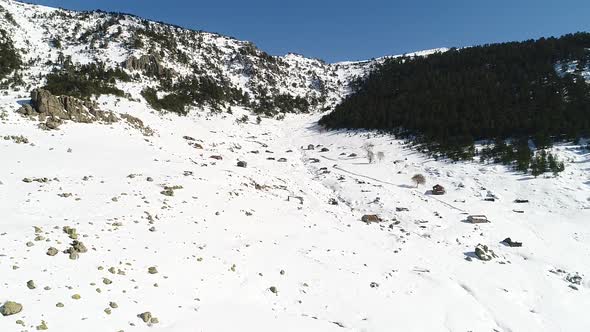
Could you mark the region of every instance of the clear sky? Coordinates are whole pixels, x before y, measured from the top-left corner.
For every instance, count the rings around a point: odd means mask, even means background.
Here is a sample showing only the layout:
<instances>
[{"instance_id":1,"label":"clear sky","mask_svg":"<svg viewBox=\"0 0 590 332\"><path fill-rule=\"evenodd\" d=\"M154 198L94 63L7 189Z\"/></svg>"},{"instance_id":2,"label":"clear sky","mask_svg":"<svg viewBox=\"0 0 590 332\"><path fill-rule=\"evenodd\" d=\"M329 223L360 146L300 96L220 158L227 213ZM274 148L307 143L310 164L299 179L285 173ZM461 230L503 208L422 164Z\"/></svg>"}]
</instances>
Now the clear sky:
<instances>
[{"instance_id":1,"label":"clear sky","mask_svg":"<svg viewBox=\"0 0 590 332\"><path fill-rule=\"evenodd\" d=\"M359 60L388 55L440 47L463 46L494 42L531 39L546 36L555 36L578 31L590 31L590 0L394 0L298 0L294 1L284 0L165 0L28 0L34 3L79 10L101 9L107 11L125 12L194 29L215 32L254 42L259 47L271 54L280 55L290 52L299 53L331 62L347 60Z\"/></svg>"}]
</instances>

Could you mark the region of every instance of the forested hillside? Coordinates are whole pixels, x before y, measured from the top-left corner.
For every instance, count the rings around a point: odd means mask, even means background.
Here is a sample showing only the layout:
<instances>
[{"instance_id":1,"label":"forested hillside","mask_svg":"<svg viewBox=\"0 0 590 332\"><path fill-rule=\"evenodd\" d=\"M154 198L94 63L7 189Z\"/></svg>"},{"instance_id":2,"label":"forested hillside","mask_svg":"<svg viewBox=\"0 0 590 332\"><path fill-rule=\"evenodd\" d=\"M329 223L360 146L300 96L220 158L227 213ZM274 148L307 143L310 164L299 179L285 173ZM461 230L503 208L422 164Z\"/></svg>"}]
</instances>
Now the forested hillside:
<instances>
[{"instance_id":1,"label":"forested hillside","mask_svg":"<svg viewBox=\"0 0 590 332\"><path fill-rule=\"evenodd\" d=\"M544 147L559 139L575 139L590 134L590 87L587 83L590 58L590 33L577 33L553 38L477 46L463 49L454 49L424 57L402 57L389 59L363 81L357 92L346 99L330 114L322 118L320 123L330 128L362 128L390 130L403 136L415 136L418 142L426 143L429 150L443 153L456 159L473 157L473 141L485 139L525 139L532 138L538 147Z\"/></svg>"}]
</instances>

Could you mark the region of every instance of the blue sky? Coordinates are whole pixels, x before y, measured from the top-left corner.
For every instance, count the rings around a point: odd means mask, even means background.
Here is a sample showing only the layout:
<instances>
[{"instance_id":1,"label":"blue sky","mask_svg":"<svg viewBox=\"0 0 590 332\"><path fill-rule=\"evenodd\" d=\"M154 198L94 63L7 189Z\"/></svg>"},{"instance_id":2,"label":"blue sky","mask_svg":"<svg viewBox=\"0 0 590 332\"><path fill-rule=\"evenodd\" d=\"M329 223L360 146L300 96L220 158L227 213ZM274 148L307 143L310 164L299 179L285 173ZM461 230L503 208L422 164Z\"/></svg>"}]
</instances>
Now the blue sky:
<instances>
[{"instance_id":1,"label":"blue sky","mask_svg":"<svg viewBox=\"0 0 590 332\"><path fill-rule=\"evenodd\" d=\"M438 1L430 0L356 0L299 0L295 1L265 0L211 0L205 1L165 0L28 0L34 3L79 10L97 9L130 13L147 18L175 24L191 28L219 33L250 41L269 53L277 55L293 52L330 61L357 60L446 46L466 46L484 43L529 39L544 36L555 36L578 31L590 31L590 0L492 0L442 0Z\"/></svg>"}]
</instances>

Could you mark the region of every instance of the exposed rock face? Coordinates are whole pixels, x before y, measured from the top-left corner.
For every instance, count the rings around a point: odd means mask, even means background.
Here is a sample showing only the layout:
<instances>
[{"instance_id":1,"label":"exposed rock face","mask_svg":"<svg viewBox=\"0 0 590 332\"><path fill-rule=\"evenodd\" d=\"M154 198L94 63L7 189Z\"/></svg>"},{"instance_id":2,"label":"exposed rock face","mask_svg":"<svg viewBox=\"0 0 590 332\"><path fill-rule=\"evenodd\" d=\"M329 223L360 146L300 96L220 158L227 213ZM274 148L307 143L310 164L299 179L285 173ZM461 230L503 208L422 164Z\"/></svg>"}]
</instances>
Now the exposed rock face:
<instances>
[{"instance_id":1,"label":"exposed rock face","mask_svg":"<svg viewBox=\"0 0 590 332\"><path fill-rule=\"evenodd\" d=\"M138 130L145 136L151 136L154 134L154 130L153 130L148 126L144 125L143 121L138 118L135 117L128 114L120 114L120 117L124 120L132 127Z\"/></svg>"},{"instance_id":2,"label":"exposed rock face","mask_svg":"<svg viewBox=\"0 0 590 332\"><path fill-rule=\"evenodd\" d=\"M31 105L23 105L17 112L23 115L32 117L37 116L42 123L41 127L45 129L57 129L64 121L68 120L81 123L91 123L97 121L108 123L118 122L118 118L111 112L100 111L96 103L79 99L69 96L53 96L48 90L40 89L36 89L31 92Z\"/></svg>"},{"instance_id":3,"label":"exposed rock face","mask_svg":"<svg viewBox=\"0 0 590 332\"><path fill-rule=\"evenodd\" d=\"M134 56L129 57L122 65L125 68L129 70L134 70L141 71L148 75L159 76L157 77L171 75L171 71L163 66L160 59L157 55L150 54L148 55L143 55L138 58Z\"/></svg>"},{"instance_id":4,"label":"exposed rock face","mask_svg":"<svg viewBox=\"0 0 590 332\"><path fill-rule=\"evenodd\" d=\"M31 102L32 106L37 112L42 114L59 115L63 115L64 110L63 107L57 98L58 97L53 96L49 91L41 89L36 89L31 92Z\"/></svg>"}]
</instances>

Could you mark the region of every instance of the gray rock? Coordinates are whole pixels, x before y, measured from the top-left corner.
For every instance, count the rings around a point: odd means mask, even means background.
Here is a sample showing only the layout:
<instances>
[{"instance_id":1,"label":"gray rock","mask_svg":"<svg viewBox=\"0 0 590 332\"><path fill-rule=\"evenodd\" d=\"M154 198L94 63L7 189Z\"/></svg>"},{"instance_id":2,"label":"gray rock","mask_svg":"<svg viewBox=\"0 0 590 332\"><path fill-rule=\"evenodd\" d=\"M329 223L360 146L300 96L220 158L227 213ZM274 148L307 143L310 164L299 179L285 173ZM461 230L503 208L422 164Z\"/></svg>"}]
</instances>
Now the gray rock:
<instances>
[{"instance_id":1,"label":"gray rock","mask_svg":"<svg viewBox=\"0 0 590 332\"><path fill-rule=\"evenodd\" d=\"M56 118L49 118L44 124L44 129L51 130L55 130L59 129L59 127L63 122L60 120Z\"/></svg>"},{"instance_id":2,"label":"gray rock","mask_svg":"<svg viewBox=\"0 0 590 332\"><path fill-rule=\"evenodd\" d=\"M47 330L49 329L45 321L43 320L42 320L41 324L37 326L36 327L37 330Z\"/></svg>"},{"instance_id":3,"label":"gray rock","mask_svg":"<svg viewBox=\"0 0 590 332\"><path fill-rule=\"evenodd\" d=\"M41 128L49 130L55 130L66 120L82 123L89 123L97 121L108 123L113 123L119 120L117 116L111 112L100 111L97 104L88 100L84 100L69 96L53 96L48 90L40 89L36 89L31 92L31 105L32 111L24 105L18 113L25 114L38 115L39 121L42 122Z\"/></svg>"},{"instance_id":4,"label":"gray rock","mask_svg":"<svg viewBox=\"0 0 590 332\"><path fill-rule=\"evenodd\" d=\"M141 71L148 75L153 76L169 76L173 74L171 70L164 67L161 63L159 56L152 54L147 55L143 55L138 58L134 56L129 57L127 60L122 63L122 66L127 69Z\"/></svg>"},{"instance_id":5,"label":"gray rock","mask_svg":"<svg viewBox=\"0 0 590 332\"><path fill-rule=\"evenodd\" d=\"M18 113L25 116L32 116L36 115L36 112L34 108L29 104L26 104L22 106L17 111L17 113Z\"/></svg>"},{"instance_id":6,"label":"gray rock","mask_svg":"<svg viewBox=\"0 0 590 332\"><path fill-rule=\"evenodd\" d=\"M33 289L37 288L36 287L36 286L33 280L29 280L27 283L27 287L32 290Z\"/></svg>"},{"instance_id":7,"label":"gray rock","mask_svg":"<svg viewBox=\"0 0 590 332\"><path fill-rule=\"evenodd\" d=\"M51 247L48 249L47 250L47 256L52 256L52 257L56 255L59 251L58 252L57 248Z\"/></svg>"},{"instance_id":8,"label":"gray rock","mask_svg":"<svg viewBox=\"0 0 590 332\"><path fill-rule=\"evenodd\" d=\"M478 259L485 261L489 261L497 257L494 252L485 245L479 244L478 244L475 249L475 254Z\"/></svg>"},{"instance_id":9,"label":"gray rock","mask_svg":"<svg viewBox=\"0 0 590 332\"><path fill-rule=\"evenodd\" d=\"M368 224L371 223L378 223L384 221L377 215L363 215L361 219L361 221L362 221Z\"/></svg>"},{"instance_id":10,"label":"gray rock","mask_svg":"<svg viewBox=\"0 0 590 332\"><path fill-rule=\"evenodd\" d=\"M246 168L247 166L247 162L243 161L238 161L237 164L238 167Z\"/></svg>"},{"instance_id":11,"label":"gray rock","mask_svg":"<svg viewBox=\"0 0 590 332\"><path fill-rule=\"evenodd\" d=\"M8 301L4 303L4 304L0 309L0 313L4 316L8 316L20 313L24 307L20 304L15 302L9 301Z\"/></svg>"},{"instance_id":12,"label":"gray rock","mask_svg":"<svg viewBox=\"0 0 590 332\"><path fill-rule=\"evenodd\" d=\"M60 118L60 114L65 120L66 116L64 106L60 102L57 97L53 96L48 90L40 89L36 89L31 92L31 102L32 106L38 113L56 115Z\"/></svg>"},{"instance_id":13,"label":"gray rock","mask_svg":"<svg viewBox=\"0 0 590 332\"><path fill-rule=\"evenodd\" d=\"M79 253L86 253L87 251L87 249L83 243L83 242L75 240L74 240L71 245L72 246L71 249Z\"/></svg>"},{"instance_id":14,"label":"gray rock","mask_svg":"<svg viewBox=\"0 0 590 332\"><path fill-rule=\"evenodd\" d=\"M138 317L142 319L145 323L149 323L150 322L152 318L152 314L149 312L143 312L145 313L138 314Z\"/></svg>"}]
</instances>

